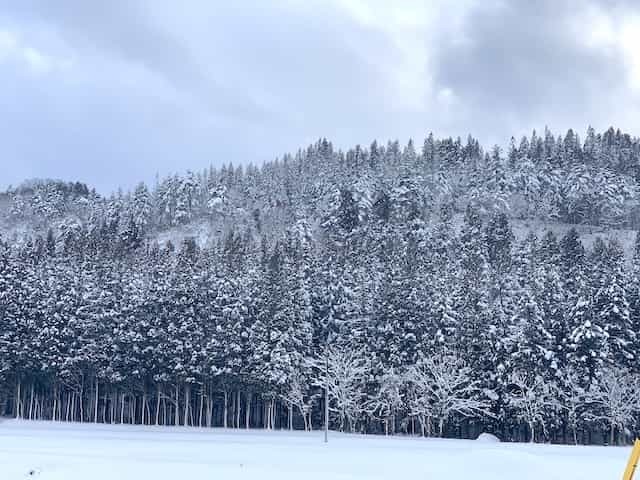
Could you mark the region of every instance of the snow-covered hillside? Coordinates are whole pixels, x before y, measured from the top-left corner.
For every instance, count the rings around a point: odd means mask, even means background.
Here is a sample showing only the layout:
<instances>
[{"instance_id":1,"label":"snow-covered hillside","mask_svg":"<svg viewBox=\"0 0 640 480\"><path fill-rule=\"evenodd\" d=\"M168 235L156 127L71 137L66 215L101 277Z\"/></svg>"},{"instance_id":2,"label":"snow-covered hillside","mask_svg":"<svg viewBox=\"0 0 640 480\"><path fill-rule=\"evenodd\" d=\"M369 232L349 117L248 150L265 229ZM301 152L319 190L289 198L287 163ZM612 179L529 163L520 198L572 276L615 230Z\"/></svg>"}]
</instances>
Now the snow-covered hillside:
<instances>
[{"instance_id":1,"label":"snow-covered hillside","mask_svg":"<svg viewBox=\"0 0 640 480\"><path fill-rule=\"evenodd\" d=\"M590 128L584 143L571 131L559 140L548 131L512 144L504 156L498 148L488 152L472 137L466 142L428 136L422 145L393 143L341 151L324 139L295 154L261 166L223 167L159 179L153 187L142 184L107 198L82 183L50 180L30 181L0 195L0 415L37 420L248 428L319 428L328 403L331 428L353 432L421 433L451 438L474 438L483 431L499 433L504 440L622 445L640 433L640 403L631 399L640 398L640 235L640 140L613 130L598 134Z\"/></svg>"},{"instance_id":2,"label":"snow-covered hillside","mask_svg":"<svg viewBox=\"0 0 640 480\"><path fill-rule=\"evenodd\" d=\"M446 440L331 434L329 444L323 444L321 433L210 430L121 426L89 425L7 421L0 424L0 479L15 480L32 477L44 480L121 480L262 479L295 480L390 479L401 478L463 480L468 479L596 480L620 478L630 449L614 447L580 447L497 443L478 441Z\"/></svg>"}]
</instances>

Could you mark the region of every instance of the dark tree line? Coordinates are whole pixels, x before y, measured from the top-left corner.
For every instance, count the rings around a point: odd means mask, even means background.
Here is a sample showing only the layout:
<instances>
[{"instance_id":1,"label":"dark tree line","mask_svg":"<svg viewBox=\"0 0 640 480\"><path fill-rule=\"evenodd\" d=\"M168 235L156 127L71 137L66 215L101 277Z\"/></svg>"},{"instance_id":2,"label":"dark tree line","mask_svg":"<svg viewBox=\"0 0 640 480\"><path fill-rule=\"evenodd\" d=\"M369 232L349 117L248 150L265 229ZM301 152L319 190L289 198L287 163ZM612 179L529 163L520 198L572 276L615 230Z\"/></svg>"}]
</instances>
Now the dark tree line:
<instances>
[{"instance_id":1,"label":"dark tree line","mask_svg":"<svg viewBox=\"0 0 640 480\"><path fill-rule=\"evenodd\" d=\"M39 180L10 190L0 198L5 233L0 240L0 412L21 418L78 421L257 428L321 428L325 389L328 385L332 428L373 433L407 433L468 438L489 430L504 439L591 443L624 441L639 428L640 386L636 370L640 349L640 243L629 253L605 229L634 226L640 142L613 130L597 135L590 130L583 144L571 130L563 137L531 135L502 155L497 148L485 155L476 140L426 139L419 153L411 142L402 149L397 142L336 153L327 140L262 167L231 168L166 178L150 189L142 183L134 191L103 198L83 185ZM522 222L534 219L549 224L580 223L598 226L605 234L586 249L575 227L558 237L552 229L522 233ZM195 234L206 226L206 239Z\"/></svg>"}]
</instances>

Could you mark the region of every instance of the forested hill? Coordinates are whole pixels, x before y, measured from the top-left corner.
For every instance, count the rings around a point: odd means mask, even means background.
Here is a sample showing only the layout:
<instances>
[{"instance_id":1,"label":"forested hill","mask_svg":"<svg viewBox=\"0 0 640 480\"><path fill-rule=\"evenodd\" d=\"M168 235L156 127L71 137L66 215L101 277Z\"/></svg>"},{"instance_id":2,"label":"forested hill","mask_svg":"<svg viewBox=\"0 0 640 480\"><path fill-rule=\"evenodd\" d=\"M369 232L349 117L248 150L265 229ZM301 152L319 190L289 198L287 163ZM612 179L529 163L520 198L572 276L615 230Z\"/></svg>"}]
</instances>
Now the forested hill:
<instances>
[{"instance_id":1,"label":"forested hill","mask_svg":"<svg viewBox=\"0 0 640 480\"><path fill-rule=\"evenodd\" d=\"M336 151L328 141L321 140L305 149L260 166L228 166L159 179L153 187L141 184L132 191L103 198L83 184L46 180L29 181L0 195L0 221L7 238L23 243L27 237L45 236L50 228L60 249L64 243L76 243L92 237L104 247L126 251L134 250L148 240L169 238L160 234L175 230L174 240L194 233L201 248L234 231L257 241L264 237L273 241L296 224L311 228L316 239L340 228L362 235L380 226L405 227L412 222L437 223L442 207L461 214L468 205L476 206L484 217L503 211L510 219L549 224L579 224L603 227L636 229L640 221L637 194L640 177L640 140L611 129L599 135L589 128L584 142L570 129L565 136L554 137L548 130L541 136L534 133L518 142L512 139L507 152L501 153L497 147L487 152L471 136L465 141L450 138L435 139L430 134L422 144L390 142L385 146L374 143L367 148L358 146L346 152Z\"/></svg>"},{"instance_id":2,"label":"forested hill","mask_svg":"<svg viewBox=\"0 0 640 480\"><path fill-rule=\"evenodd\" d=\"M605 428L612 440L638 427L636 373L640 350L640 249L633 232L639 225L640 140L612 129L598 135L590 128L583 142L572 130L559 138L547 132L512 142L506 152L483 150L478 141L427 137L422 145L391 143L337 152L327 140L262 166L225 167L159 179L153 187L141 184L132 191L104 198L83 184L44 180L27 182L0 195L0 413L37 418L138 423L320 427L322 408L319 386L327 381L317 359L328 358L332 427L374 432L398 430L459 436L490 430L505 438L599 441ZM607 395L624 387L626 407L613 409Z\"/></svg>"}]
</instances>

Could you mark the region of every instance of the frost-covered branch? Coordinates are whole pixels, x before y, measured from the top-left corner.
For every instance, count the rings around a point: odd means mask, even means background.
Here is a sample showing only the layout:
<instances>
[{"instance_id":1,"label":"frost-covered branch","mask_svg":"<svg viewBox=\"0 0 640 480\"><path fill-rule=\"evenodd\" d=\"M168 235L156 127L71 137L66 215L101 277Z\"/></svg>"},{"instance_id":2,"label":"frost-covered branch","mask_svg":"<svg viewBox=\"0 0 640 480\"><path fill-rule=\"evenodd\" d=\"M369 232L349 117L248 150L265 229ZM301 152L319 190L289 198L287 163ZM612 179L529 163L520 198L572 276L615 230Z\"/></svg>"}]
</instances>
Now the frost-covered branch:
<instances>
[{"instance_id":1,"label":"frost-covered branch","mask_svg":"<svg viewBox=\"0 0 640 480\"><path fill-rule=\"evenodd\" d=\"M351 432L356 421L367 408L365 385L366 375L369 370L369 363L362 350L345 348L329 347L324 349L322 357L314 359L313 364L315 368L314 385L327 389L330 401L330 410L338 414L340 419L340 431L344 430L347 423Z\"/></svg>"},{"instance_id":2,"label":"frost-covered branch","mask_svg":"<svg viewBox=\"0 0 640 480\"><path fill-rule=\"evenodd\" d=\"M445 422L455 415L466 417L477 415L482 416L490 416L489 403L477 381L473 380L472 370L462 359L455 355L439 355L435 354L424 359L416 365L409 368L407 375L408 381L412 387L412 399L410 406L412 414L418 417L424 429L429 430L429 420L433 417L437 422L439 436L443 435Z\"/></svg>"}]
</instances>

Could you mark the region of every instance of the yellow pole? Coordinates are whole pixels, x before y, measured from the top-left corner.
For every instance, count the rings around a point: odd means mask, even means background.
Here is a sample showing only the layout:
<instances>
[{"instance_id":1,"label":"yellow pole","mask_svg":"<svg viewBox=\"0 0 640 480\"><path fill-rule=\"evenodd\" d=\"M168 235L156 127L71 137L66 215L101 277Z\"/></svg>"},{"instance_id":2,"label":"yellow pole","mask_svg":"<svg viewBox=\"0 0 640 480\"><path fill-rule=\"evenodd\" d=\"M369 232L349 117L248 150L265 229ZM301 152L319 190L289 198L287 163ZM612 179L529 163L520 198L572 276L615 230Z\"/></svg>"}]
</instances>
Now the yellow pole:
<instances>
[{"instance_id":1,"label":"yellow pole","mask_svg":"<svg viewBox=\"0 0 640 480\"><path fill-rule=\"evenodd\" d=\"M640 458L640 439L636 439L632 450L624 473L623 480L632 480L634 474Z\"/></svg>"}]
</instances>

